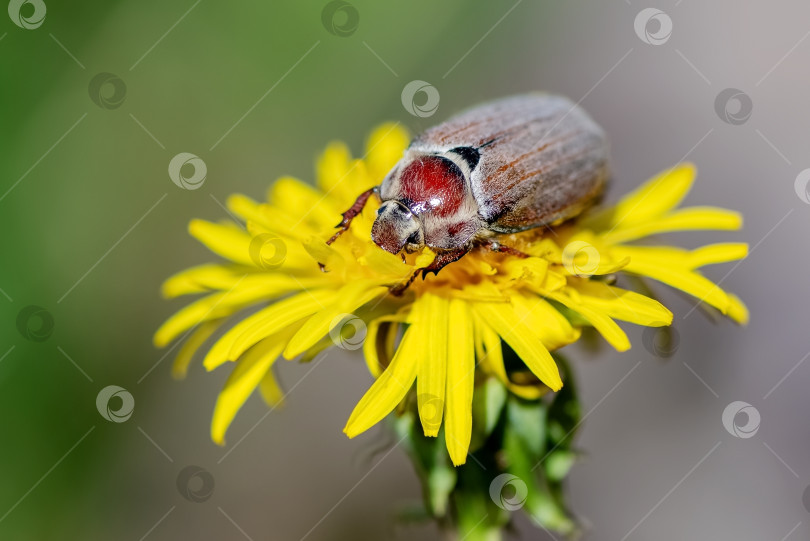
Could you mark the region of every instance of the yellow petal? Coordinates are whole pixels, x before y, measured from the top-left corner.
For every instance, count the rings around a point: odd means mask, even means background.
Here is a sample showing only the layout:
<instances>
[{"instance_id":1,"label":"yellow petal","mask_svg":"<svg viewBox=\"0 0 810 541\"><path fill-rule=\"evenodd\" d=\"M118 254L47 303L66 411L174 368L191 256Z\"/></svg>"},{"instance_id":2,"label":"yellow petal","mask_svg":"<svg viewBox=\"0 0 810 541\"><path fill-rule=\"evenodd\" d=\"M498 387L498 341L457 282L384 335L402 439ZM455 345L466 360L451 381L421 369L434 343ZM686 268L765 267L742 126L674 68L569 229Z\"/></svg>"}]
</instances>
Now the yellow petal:
<instances>
[{"instance_id":1,"label":"yellow petal","mask_svg":"<svg viewBox=\"0 0 810 541\"><path fill-rule=\"evenodd\" d=\"M259 341L287 326L291 325L316 312L323 306L333 301L335 296L335 291L323 289L313 289L284 299L265 308L243 320L231 329L217 341L208 353L203 363L207 370L212 370L226 361L237 359L243 352Z\"/></svg>"},{"instance_id":2,"label":"yellow petal","mask_svg":"<svg viewBox=\"0 0 810 541\"><path fill-rule=\"evenodd\" d=\"M174 298L182 295L199 293L208 291L212 289L230 289L234 283L244 276L244 271L240 274L233 268L218 264L206 264L189 268L170 277L163 283L161 293L166 298Z\"/></svg>"},{"instance_id":3,"label":"yellow petal","mask_svg":"<svg viewBox=\"0 0 810 541\"><path fill-rule=\"evenodd\" d=\"M252 221L269 224L272 223L264 211L265 206L242 194L232 194L227 198L226 203L227 208L234 214L241 218L243 222Z\"/></svg>"},{"instance_id":4,"label":"yellow petal","mask_svg":"<svg viewBox=\"0 0 810 541\"><path fill-rule=\"evenodd\" d=\"M155 347L163 348L180 335L195 326L210 320L222 318L229 315L239 308L241 302L253 302L243 297L236 298L229 292L213 293L184 307L168 319L155 333L153 340Z\"/></svg>"},{"instance_id":5,"label":"yellow petal","mask_svg":"<svg viewBox=\"0 0 810 541\"><path fill-rule=\"evenodd\" d=\"M498 303L475 303L474 307L477 314L503 338L525 363L535 376L553 390L559 390L562 386L562 382L557 366L549 352L543 344L541 339L536 330L528 325L516 315L512 305Z\"/></svg>"},{"instance_id":6,"label":"yellow petal","mask_svg":"<svg viewBox=\"0 0 810 541\"><path fill-rule=\"evenodd\" d=\"M477 341L483 348L477 352L480 367L485 371L493 375L507 387L511 392L520 397L529 400L535 400L542 396L545 387L541 388L541 384L535 385L521 385L510 380L505 369L501 340L497 333L478 317L474 317Z\"/></svg>"},{"instance_id":7,"label":"yellow petal","mask_svg":"<svg viewBox=\"0 0 810 541\"><path fill-rule=\"evenodd\" d=\"M557 300L566 306L576 311L596 328L605 339L612 346L618 351L627 351L631 346L629 339L622 329L607 315L603 312L592 308L584 304L575 302L570 297L560 294L551 294L551 298Z\"/></svg>"},{"instance_id":8,"label":"yellow petal","mask_svg":"<svg viewBox=\"0 0 810 541\"><path fill-rule=\"evenodd\" d=\"M194 354L202 345L207 339L215 333L225 320L224 318L202 323L183 343L174 361L172 368L172 374L175 379L181 379L185 378L190 363Z\"/></svg>"},{"instance_id":9,"label":"yellow petal","mask_svg":"<svg viewBox=\"0 0 810 541\"><path fill-rule=\"evenodd\" d=\"M609 229L613 227L626 227L655 218L672 209L680 203L690 189L695 177L695 167L690 164L681 164L659 174L626 196L614 207L606 209L583 221L584 227L593 227L597 229Z\"/></svg>"},{"instance_id":10,"label":"yellow petal","mask_svg":"<svg viewBox=\"0 0 810 541\"><path fill-rule=\"evenodd\" d=\"M351 154L347 146L341 142L331 142L318 159L316 166L317 185L322 191L327 192L335 186L349 171L351 159Z\"/></svg>"},{"instance_id":11,"label":"yellow petal","mask_svg":"<svg viewBox=\"0 0 810 541\"><path fill-rule=\"evenodd\" d=\"M237 263L253 266L255 265L250 257L249 250L251 236L245 231L233 224L217 224L203 220L195 219L189 223L189 233L213 252L220 256L228 259Z\"/></svg>"},{"instance_id":12,"label":"yellow petal","mask_svg":"<svg viewBox=\"0 0 810 541\"><path fill-rule=\"evenodd\" d=\"M537 257L529 257L524 259L518 258L509 258L501 264L501 272L505 272L510 279L520 279L541 286L545 281L549 266L549 261L545 259Z\"/></svg>"},{"instance_id":13,"label":"yellow petal","mask_svg":"<svg viewBox=\"0 0 810 541\"><path fill-rule=\"evenodd\" d=\"M348 437L352 438L364 432L387 416L404 398L412 386L416 377L418 359L422 352L422 336L411 327L407 329L390 365L376 380L354 409L344 429Z\"/></svg>"},{"instance_id":14,"label":"yellow petal","mask_svg":"<svg viewBox=\"0 0 810 541\"><path fill-rule=\"evenodd\" d=\"M471 438L472 428L472 402L474 385L475 359L473 327L472 315L466 302L456 299L449 303L449 315L447 331L450 335L448 345L445 436L447 448L453 464L457 466L465 463Z\"/></svg>"},{"instance_id":15,"label":"yellow petal","mask_svg":"<svg viewBox=\"0 0 810 541\"><path fill-rule=\"evenodd\" d=\"M264 375L259 384L260 394L267 405L274 409L283 405L284 394L278 383L271 367Z\"/></svg>"},{"instance_id":16,"label":"yellow petal","mask_svg":"<svg viewBox=\"0 0 810 541\"><path fill-rule=\"evenodd\" d=\"M728 294L729 304L727 314L734 321L742 325L746 325L749 320L749 313L747 308L745 305L736 295Z\"/></svg>"},{"instance_id":17,"label":"yellow petal","mask_svg":"<svg viewBox=\"0 0 810 541\"><path fill-rule=\"evenodd\" d=\"M301 181L291 177L282 177L275 182L270 189L269 197L272 207L272 219L269 226L281 227L293 233L301 224L314 223L321 227L327 227L334 226L340 219L339 213L344 210L335 206L333 200L311 186Z\"/></svg>"},{"instance_id":18,"label":"yellow petal","mask_svg":"<svg viewBox=\"0 0 810 541\"><path fill-rule=\"evenodd\" d=\"M267 337L250 349L239 361L227 380L223 389L219 394L214 411L211 428L211 434L213 441L221 445L224 444L224 435L236 414L265 375L282 350L284 342L276 337Z\"/></svg>"},{"instance_id":19,"label":"yellow petal","mask_svg":"<svg viewBox=\"0 0 810 541\"><path fill-rule=\"evenodd\" d=\"M690 252L689 257L689 265L693 268L697 268L708 265L722 263L744 259L748 254L748 245L744 243L725 243L704 246Z\"/></svg>"},{"instance_id":20,"label":"yellow petal","mask_svg":"<svg viewBox=\"0 0 810 541\"><path fill-rule=\"evenodd\" d=\"M244 276L232 286L229 291L215 293L195 301L184 307L168 319L156 332L153 340L157 347L163 347L187 330L206 321L230 315L247 306L262 300L271 298L306 285L289 276L279 275L264 275L264 280L251 280L250 285L246 285L247 280Z\"/></svg>"},{"instance_id":21,"label":"yellow petal","mask_svg":"<svg viewBox=\"0 0 810 541\"><path fill-rule=\"evenodd\" d=\"M418 358L417 379L417 399L420 418L425 436L434 437L438 435L445 405L445 396L448 358L448 322L449 304L448 300L428 292L415 302L413 310L418 312L417 320L412 325L422 338L422 350Z\"/></svg>"},{"instance_id":22,"label":"yellow petal","mask_svg":"<svg viewBox=\"0 0 810 541\"><path fill-rule=\"evenodd\" d=\"M625 271L649 277L681 290L703 302L715 307L725 314L729 305L729 298L723 290L706 278L695 271L674 265L672 261L656 258L653 253L633 258Z\"/></svg>"},{"instance_id":23,"label":"yellow petal","mask_svg":"<svg viewBox=\"0 0 810 541\"><path fill-rule=\"evenodd\" d=\"M384 276L390 276L396 279L401 279L409 276L416 268L406 264L405 265L399 257L379 248L375 246L363 255L357 258L357 262L362 265L371 269L375 275Z\"/></svg>"},{"instance_id":24,"label":"yellow petal","mask_svg":"<svg viewBox=\"0 0 810 541\"><path fill-rule=\"evenodd\" d=\"M616 246L610 250L616 254L620 254L632 260L653 260L659 263L691 270L707 265L723 263L743 259L748 255L748 246L743 243L720 243L704 246L691 251L675 247L665 246Z\"/></svg>"},{"instance_id":25,"label":"yellow petal","mask_svg":"<svg viewBox=\"0 0 810 541\"><path fill-rule=\"evenodd\" d=\"M674 211L657 218L653 218L640 223L625 224L602 235L602 239L606 242L613 243L625 242L657 234L676 231L699 230L739 230L742 225L742 218L739 213L723 209L711 207L691 207Z\"/></svg>"},{"instance_id":26,"label":"yellow petal","mask_svg":"<svg viewBox=\"0 0 810 541\"><path fill-rule=\"evenodd\" d=\"M326 239L316 236L311 236L304 241L303 246L312 259L324 265L326 270L332 272L341 268L345 265L345 261L340 252L333 246L326 244Z\"/></svg>"},{"instance_id":27,"label":"yellow petal","mask_svg":"<svg viewBox=\"0 0 810 541\"><path fill-rule=\"evenodd\" d=\"M635 292L611 286L604 283L586 280L578 280L571 283L571 289L567 290L563 295L571 296L575 291L578 295L574 300L579 305L583 305L601 312L610 317L640 325L656 327L670 325L674 315L658 301Z\"/></svg>"},{"instance_id":28,"label":"yellow petal","mask_svg":"<svg viewBox=\"0 0 810 541\"><path fill-rule=\"evenodd\" d=\"M385 176L401 158L410 141L410 137L407 131L401 124L388 122L381 125L374 130L369 137L366 144L366 160L371 177L380 183Z\"/></svg>"},{"instance_id":29,"label":"yellow petal","mask_svg":"<svg viewBox=\"0 0 810 541\"><path fill-rule=\"evenodd\" d=\"M306 321L299 331L291 338L284 351L283 356L287 359L292 359L314 345L337 326L346 323L340 316L350 314L370 301L387 293L389 288L383 287L377 287L374 281L363 280L351 283L338 291L335 302L322 308Z\"/></svg>"},{"instance_id":30,"label":"yellow petal","mask_svg":"<svg viewBox=\"0 0 810 541\"><path fill-rule=\"evenodd\" d=\"M368 325L366 338L363 344L363 355L370 372L375 378L379 377L383 370L390 360L393 354L394 348L394 340L396 336L397 323L404 323L404 316L396 315L391 316L384 316L373 319ZM381 325L383 328L383 335L379 334ZM384 359L380 359L380 353L384 355Z\"/></svg>"},{"instance_id":31,"label":"yellow petal","mask_svg":"<svg viewBox=\"0 0 810 541\"><path fill-rule=\"evenodd\" d=\"M576 341L580 335L580 331L574 328L566 318L548 302L539 296L530 294L526 295L515 294L510 297L513 310L517 318L533 330L547 349L556 349Z\"/></svg>"}]
</instances>

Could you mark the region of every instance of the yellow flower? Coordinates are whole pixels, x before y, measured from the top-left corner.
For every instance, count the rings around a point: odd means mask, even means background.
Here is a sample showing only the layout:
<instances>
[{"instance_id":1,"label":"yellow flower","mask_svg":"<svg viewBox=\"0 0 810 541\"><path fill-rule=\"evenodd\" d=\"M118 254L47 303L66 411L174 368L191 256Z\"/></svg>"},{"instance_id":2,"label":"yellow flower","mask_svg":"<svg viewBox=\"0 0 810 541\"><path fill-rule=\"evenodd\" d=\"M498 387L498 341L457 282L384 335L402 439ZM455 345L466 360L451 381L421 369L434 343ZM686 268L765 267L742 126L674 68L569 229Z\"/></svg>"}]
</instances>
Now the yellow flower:
<instances>
[{"instance_id":1,"label":"yellow flower","mask_svg":"<svg viewBox=\"0 0 810 541\"><path fill-rule=\"evenodd\" d=\"M258 203L240 195L231 196L227 207L247 225L192 220L189 232L215 253L231 262L193 267L166 280L163 295L206 294L171 317L155 334L155 343L162 348L179 337L186 339L173 367L176 377L184 375L195 351L243 307L267 305L229 328L209 349L202 363L209 371L231 360L237 363L215 405L211 437L220 444L237 411L257 386L267 403L274 406L284 398L271 369L277 358L309 360L328 346L360 347L346 332L368 329L362 348L375 382L357 405L344 430L352 438L382 420L404 400L415 384L419 415L426 436L437 436L444 420L446 446L454 465L465 463L472 432L472 400L476 377L496 377L516 395L534 400L549 390L558 391L564 384L550 352L578 340L584 326L593 326L616 350L625 351L631 344L616 320L652 327L670 325L673 314L655 299L611 284L613 274L649 277L683 291L743 324L748 314L740 299L722 290L696 270L706 265L742 259L748 253L746 244L715 244L692 250L630 243L654 234L682 230L736 230L742 225L738 213L710 207L676 208L692 186L695 170L684 164L660 174L610 208L594 211L564 225L504 236L498 240L531 256L523 259L478 248L435 275L417 279L401 298L389 294L390 287L408 280L414 270L428 264L435 256L428 250L402 258L380 249L371 241L370 230L378 203L374 200L331 247L325 244L339 218L359 193L379 183L408 145L408 136L398 125L386 124L371 133L364 160L352 159L345 144L332 143L317 164L317 189L293 178L281 178L271 186L266 203ZM528 370L506 370L502 344L514 350Z\"/></svg>"}]
</instances>

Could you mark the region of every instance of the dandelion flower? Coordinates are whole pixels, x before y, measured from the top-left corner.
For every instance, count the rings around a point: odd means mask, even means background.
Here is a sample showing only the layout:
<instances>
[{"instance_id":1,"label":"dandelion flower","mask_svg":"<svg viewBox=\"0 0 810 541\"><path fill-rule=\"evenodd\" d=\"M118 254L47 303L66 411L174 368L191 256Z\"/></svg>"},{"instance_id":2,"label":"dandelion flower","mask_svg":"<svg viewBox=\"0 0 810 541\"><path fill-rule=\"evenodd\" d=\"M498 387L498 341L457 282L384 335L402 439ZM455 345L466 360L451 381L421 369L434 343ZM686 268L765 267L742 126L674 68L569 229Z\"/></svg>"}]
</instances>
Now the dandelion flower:
<instances>
[{"instance_id":1,"label":"dandelion flower","mask_svg":"<svg viewBox=\"0 0 810 541\"><path fill-rule=\"evenodd\" d=\"M164 296L204 295L172 316L155 334L155 345L163 347L178 339L185 340L172 369L177 377L184 375L193 356L222 326L231 325L208 350L202 363L209 371L231 361L236 364L216 402L211 431L214 442L223 443L227 428L242 405L257 387L268 404L277 405L283 396L271 369L278 358L309 360L329 346L360 347L347 333L367 327L362 349L370 371L376 379L351 414L343 431L354 438L385 418L414 391L424 435L437 436L443 426L447 450L454 466L465 463L471 443L473 391L480 380L494 377L516 396L533 401L565 384L551 352L577 341L585 327L595 328L613 348L623 352L632 346L617 320L648 327L670 326L673 313L652 297L614 285L614 276L630 275L655 280L682 291L742 324L748 317L744 304L700 273L701 267L745 258L748 246L737 243L714 244L691 250L636 242L654 235L675 231L740 229L742 219L736 212L710 207L678 208L696 177L692 165L679 165L653 178L612 207L594 210L559 226L503 236L502 242L529 255L526 259L478 248L436 274L415 280L402 296L390 295L390 288L406 282L415 270L426 266L435 256L427 248L403 258L384 251L372 242L370 232L378 203L373 198L344 235L331 245L326 244L340 215L360 193L376 185L399 159L410 138L399 125L385 124L370 134L364 159L353 159L344 143L331 143L317 162L317 187L292 178L281 178L270 187L266 202L255 202L240 194L230 197L227 208L245 224L191 221L190 234L227 262L195 266L168 279L163 286ZM510 349L524 362L525 370L507 368L504 353ZM243 308L262 307L242 320L237 315Z\"/></svg>"}]
</instances>

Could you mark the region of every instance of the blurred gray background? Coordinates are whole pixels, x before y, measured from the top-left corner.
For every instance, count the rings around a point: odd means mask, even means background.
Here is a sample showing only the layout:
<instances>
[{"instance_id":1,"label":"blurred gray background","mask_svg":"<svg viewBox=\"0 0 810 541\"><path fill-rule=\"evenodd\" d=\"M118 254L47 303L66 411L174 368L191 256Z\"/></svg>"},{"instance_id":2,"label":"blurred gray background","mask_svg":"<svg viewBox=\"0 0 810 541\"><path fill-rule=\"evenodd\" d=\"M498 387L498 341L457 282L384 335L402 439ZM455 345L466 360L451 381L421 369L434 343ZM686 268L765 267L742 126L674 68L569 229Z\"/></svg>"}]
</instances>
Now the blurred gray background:
<instances>
[{"instance_id":1,"label":"blurred gray background","mask_svg":"<svg viewBox=\"0 0 810 541\"><path fill-rule=\"evenodd\" d=\"M719 205L744 212L743 232L682 234L667 239L689 247L720 241L749 241L752 253L742 262L707 269L707 275L743 298L752 311L748 327L710 323L689 299L665 292L681 340L674 356L664 362L643 347L640 329L628 328L635 345L629 353L570 351L581 385L586 417L578 442L586 455L572 472L568 490L573 508L594 540L657 539L800 540L810 537L810 462L808 332L807 241L810 207L794 179L809 166L810 6L806 2L662 1L633 24L648 5L634 0L379 3L351 0L360 24L346 37L334 35L322 23L323 2L102 1L66 3L46 0L47 16L28 30L0 16L0 231L0 312L5 330L0 341L0 468L0 539L261 539L302 540L440 538L433 527L393 525L398 509L421 495L407 459L379 429L350 442L340 429L372 380L359 356L335 350L318 366L282 364L279 377L290 393L286 409L272 413L254 396L239 414L223 449L209 441L210 414L228 369L207 373L196 363L183 383L170 379L171 359L153 348L150 337L159 324L186 301L161 301L158 288L165 276L191 265L215 259L185 233L190 218L220 219L227 215L217 202L238 191L260 199L271 181L284 173L312 179L313 159L330 139L345 139L359 155L365 135L375 124L393 118L417 132L476 102L519 92L545 89L579 100L610 135L615 176L609 199L614 200L660 170L686 159L697 164L700 176L686 203ZM168 179L167 163L178 152L192 152L204 159L209 171L203 188L183 192ZM109 423L96 412L95 397L107 384L125 387L135 398L135 413L124 423ZM426 80L440 91L440 106L431 118L416 118L403 109L400 92L412 80ZM752 438L736 438L721 424L722 411L733 401L745 401L761 413L761 426ZM212 496L202 504L185 500L176 487L178 473L191 464L208 470L216 483ZM17 314L28 305L42 306L54 319L53 333L43 342L27 341L16 329ZM123 80L127 90L105 109L90 99L88 84L105 71ZM525 539L552 539L522 517L516 522ZM715 102L725 88L739 89L738 99ZM28 3L21 14L32 21L37 7Z\"/></svg>"}]
</instances>

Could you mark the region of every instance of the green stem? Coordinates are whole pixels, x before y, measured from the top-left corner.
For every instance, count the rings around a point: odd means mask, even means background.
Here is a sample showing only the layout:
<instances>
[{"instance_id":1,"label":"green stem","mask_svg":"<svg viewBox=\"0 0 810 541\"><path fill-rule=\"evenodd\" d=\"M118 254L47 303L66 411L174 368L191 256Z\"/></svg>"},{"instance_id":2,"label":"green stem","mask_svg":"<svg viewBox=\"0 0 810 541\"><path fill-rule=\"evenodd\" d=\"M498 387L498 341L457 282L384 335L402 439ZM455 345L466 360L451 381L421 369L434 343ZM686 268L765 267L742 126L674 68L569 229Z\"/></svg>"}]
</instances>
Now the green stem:
<instances>
[{"instance_id":1,"label":"green stem","mask_svg":"<svg viewBox=\"0 0 810 541\"><path fill-rule=\"evenodd\" d=\"M443 431L435 438L424 437L414 399L402 415L395 419L394 427L402 438L422 482L425 499L424 518L432 518L442 526L448 538L454 541L500 541L515 512L525 513L539 526L567 535L576 533L576 525L566 509L563 483L577 456L571 441L581 418L574 376L564 359L557 357L566 384L561 391L537 400L525 400L509 394L500 382L491 378L477 387L474 396L471 453L465 465L453 468L446 451Z\"/></svg>"}]
</instances>

